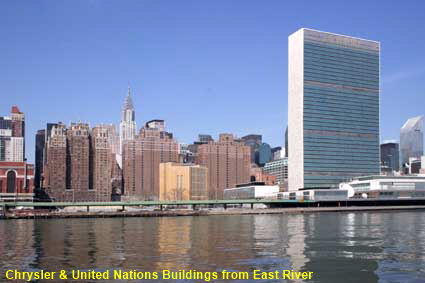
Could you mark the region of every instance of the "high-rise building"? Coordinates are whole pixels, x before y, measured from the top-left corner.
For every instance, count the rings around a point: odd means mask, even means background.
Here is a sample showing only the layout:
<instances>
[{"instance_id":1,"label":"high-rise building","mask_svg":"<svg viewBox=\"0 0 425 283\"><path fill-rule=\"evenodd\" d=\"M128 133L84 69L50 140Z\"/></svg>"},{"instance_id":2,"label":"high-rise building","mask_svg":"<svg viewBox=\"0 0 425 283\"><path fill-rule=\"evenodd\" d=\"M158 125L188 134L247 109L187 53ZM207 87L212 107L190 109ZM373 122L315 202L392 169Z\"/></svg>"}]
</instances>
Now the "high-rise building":
<instances>
[{"instance_id":1,"label":"high-rise building","mask_svg":"<svg viewBox=\"0 0 425 283\"><path fill-rule=\"evenodd\" d=\"M25 156L25 124L24 113L20 111L17 106L12 106L11 115L9 116L0 117L0 199L5 200L33 200L34 165L30 164L27 164Z\"/></svg>"},{"instance_id":2,"label":"high-rise building","mask_svg":"<svg viewBox=\"0 0 425 283\"><path fill-rule=\"evenodd\" d=\"M400 131L400 153L401 157L400 158L402 167L406 163L408 163L410 158L420 159L423 154L423 116L419 116L408 119L402 127Z\"/></svg>"},{"instance_id":3,"label":"high-rise building","mask_svg":"<svg viewBox=\"0 0 425 283\"><path fill-rule=\"evenodd\" d=\"M256 152L256 164L262 167L263 166L268 162L270 162L272 159L272 150L269 144L265 143L261 143L258 148Z\"/></svg>"},{"instance_id":4,"label":"high-rise building","mask_svg":"<svg viewBox=\"0 0 425 283\"><path fill-rule=\"evenodd\" d=\"M280 185L284 184L285 180L286 182L288 178L288 158L282 158L280 159L271 161L265 164L264 168L263 166L263 171L271 175L276 177L276 182Z\"/></svg>"},{"instance_id":5,"label":"high-rise building","mask_svg":"<svg viewBox=\"0 0 425 283\"><path fill-rule=\"evenodd\" d=\"M250 148L251 155L250 156L251 163L256 163L256 154L258 150L258 149L262 143L262 135L252 134L250 134L240 138L244 141L245 145L249 146Z\"/></svg>"},{"instance_id":6,"label":"high-rise building","mask_svg":"<svg viewBox=\"0 0 425 283\"><path fill-rule=\"evenodd\" d=\"M381 147L381 171L390 172L399 171L399 144L394 142L387 142L382 144L381 143L380 149Z\"/></svg>"},{"instance_id":7,"label":"high-rise building","mask_svg":"<svg viewBox=\"0 0 425 283\"><path fill-rule=\"evenodd\" d=\"M339 183L356 176L380 174L379 137L379 114L380 42L312 30L303 28L289 36L288 79L288 113L289 179L289 190L297 190L301 188L322 188L337 187Z\"/></svg>"},{"instance_id":8,"label":"high-rise building","mask_svg":"<svg viewBox=\"0 0 425 283\"><path fill-rule=\"evenodd\" d=\"M67 170L68 180L67 189L74 191L73 192L73 197L78 196L81 200L90 201L94 201L94 194L90 185L89 179L90 169L90 129L88 123L71 123L71 126L66 130L67 142L67 164L68 168Z\"/></svg>"},{"instance_id":9,"label":"high-rise building","mask_svg":"<svg viewBox=\"0 0 425 283\"><path fill-rule=\"evenodd\" d=\"M68 128L62 123L56 124L48 124L46 131L51 134L47 138L44 151L43 186L48 196L55 201L110 201L113 195L121 194L122 188L122 175L121 170L118 166L113 151L113 145L110 144L111 140L110 135L115 135L114 127L110 125L99 125L90 130L89 125L85 123L73 123Z\"/></svg>"},{"instance_id":10,"label":"high-rise building","mask_svg":"<svg viewBox=\"0 0 425 283\"><path fill-rule=\"evenodd\" d=\"M0 117L0 161L23 162L25 157L25 145L24 141L25 135L25 124L24 113L20 112L19 108L16 106L12 106L11 115L9 116Z\"/></svg>"},{"instance_id":11,"label":"high-rise building","mask_svg":"<svg viewBox=\"0 0 425 283\"><path fill-rule=\"evenodd\" d=\"M0 162L3 161L7 161L7 158L9 158L10 153L10 140L12 136L12 130L11 121L10 117L5 116L7 117L0 117Z\"/></svg>"},{"instance_id":12,"label":"high-rise building","mask_svg":"<svg viewBox=\"0 0 425 283\"><path fill-rule=\"evenodd\" d=\"M229 134L220 134L218 141L211 141L205 144L199 144L197 147L197 151L195 159L195 163L208 168L209 196L210 199L223 199L223 192L225 188L230 188L242 183L248 183L250 180L250 162L251 154L250 147L246 145L243 140L235 139L233 135Z\"/></svg>"},{"instance_id":13,"label":"high-rise building","mask_svg":"<svg viewBox=\"0 0 425 283\"><path fill-rule=\"evenodd\" d=\"M186 200L204 200L208 199L208 184L207 180L208 174L207 175L208 169L198 165L167 162L168 163L161 163L159 173L160 180L159 185L159 200L167 201Z\"/></svg>"},{"instance_id":14,"label":"high-rise building","mask_svg":"<svg viewBox=\"0 0 425 283\"><path fill-rule=\"evenodd\" d=\"M165 131L165 127L158 127L154 126L149 122L141 129L137 138L133 140L129 140L124 143L123 154L123 168L124 190L124 198L131 199L156 200L159 199L159 164L167 162L177 162L179 157L179 143L174 139L172 134Z\"/></svg>"},{"instance_id":15,"label":"high-rise building","mask_svg":"<svg viewBox=\"0 0 425 283\"><path fill-rule=\"evenodd\" d=\"M123 153L123 148L125 141L130 140L134 140L136 136L136 129L135 112L132 99L131 97L130 87L128 88L128 92L123 106L120 127L120 146L119 150L121 157Z\"/></svg>"},{"instance_id":16,"label":"high-rise building","mask_svg":"<svg viewBox=\"0 0 425 283\"><path fill-rule=\"evenodd\" d=\"M113 155L120 154L120 137L118 133L114 124L100 124L98 127L106 128L108 135L108 144L110 145L111 149L111 151Z\"/></svg>"},{"instance_id":17,"label":"high-rise building","mask_svg":"<svg viewBox=\"0 0 425 283\"><path fill-rule=\"evenodd\" d=\"M34 186L37 188L41 188L42 186L43 166L45 142L46 134L46 130L42 129L37 131L35 142L35 167Z\"/></svg>"},{"instance_id":18,"label":"high-rise building","mask_svg":"<svg viewBox=\"0 0 425 283\"><path fill-rule=\"evenodd\" d=\"M272 155L272 160L275 160L283 158L285 154L284 153L284 148L282 151L282 147L278 146L280 147L275 147L271 149Z\"/></svg>"},{"instance_id":19,"label":"high-rise building","mask_svg":"<svg viewBox=\"0 0 425 283\"><path fill-rule=\"evenodd\" d=\"M45 145L45 150L43 174L43 184L42 186L46 191L50 198L56 201L73 201L73 194L67 186L67 149L66 126L61 123L57 124L48 124L47 130L48 136Z\"/></svg>"},{"instance_id":20,"label":"high-rise building","mask_svg":"<svg viewBox=\"0 0 425 283\"><path fill-rule=\"evenodd\" d=\"M111 128L107 126L101 125L93 128L91 135L91 144L90 167L91 171L90 178L91 182L90 186L94 193L95 201L111 201L112 188L111 179L112 170L116 161L112 152L112 148L109 135L114 133L110 133Z\"/></svg>"}]
</instances>

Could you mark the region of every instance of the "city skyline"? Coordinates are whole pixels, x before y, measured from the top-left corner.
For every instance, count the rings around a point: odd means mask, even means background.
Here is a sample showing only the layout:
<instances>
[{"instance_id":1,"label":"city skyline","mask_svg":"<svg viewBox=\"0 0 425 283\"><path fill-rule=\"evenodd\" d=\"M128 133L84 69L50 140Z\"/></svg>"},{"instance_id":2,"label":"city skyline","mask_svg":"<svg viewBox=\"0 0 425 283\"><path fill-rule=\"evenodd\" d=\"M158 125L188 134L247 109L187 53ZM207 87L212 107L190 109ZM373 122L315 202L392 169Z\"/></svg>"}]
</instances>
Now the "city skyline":
<instances>
[{"instance_id":1,"label":"city skyline","mask_svg":"<svg viewBox=\"0 0 425 283\"><path fill-rule=\"evenodd\" d=\"M11 105L18 105L26 115L27 126L26 153L29 162L34 163L35 134L37 130L45 128L46 123L61 121L68 124L79 120L89 122L91 126L103 123L113 123L118 126L127 84L130 80L138 126L151 119L164 119L179 142L191 143L199 133L207 133L217 137L220 132L229 132L241 136L248 134L262 134L264 140L273 146L282 146L284 141L283 133L286 126L287 74L287 36L300 27L305 27L378 40L385 51L382 55L381 128L380 142L390 139L398 139L400 128L408 118L424 114L425 104L420 98L425 88L421 79L425 73L420 52L425 46L425 41L413 35L420 30L417 23L421 9L412 9L413 2L395 3L383 13L379 10L384 6L379 2L368 2L368 7L377 15L376 19L363 18L363 22L348 23L349 19L364 15L361 3L341 5L336 2L319 3L323 8L332 5L345 10L350 8L350 13L342 15L330 15L326 11L309 20L313 8L295 18L289 12L307 7L306 2L285 4L273 2L266 6L249 1L236 3L214 3L214 13L209 14L209 2L201 6L184 1L174 7L177 13L167 20L168 13L161 5L132 3L123 8L125 14L116 16L110 24L108 16L119 6L118 2L103 6L101 12L95 1L90 5L82 2L72 7L65 3L50 5L31 3L24 7L19 3L2 3L2 16L0 31L5 33L8 44L4 46L4 67L0 87L2 97L0 108L2 113L7 113ZM76 11L84 11L80 23L76 24L71 16ZM44 30L31 25L34 21L40 23ZM61 30L49 26L52 21L58 24ZM137 11L144 15L154 15L141 20ZM266 30L258 27L258 23L271 27ZM7 32L14 29L19 32L13 35ZM125 32L118 36L117 27ZM49 15L43 18L37 11ZM257 108L259 101L265 106ZM247 111L252 111L253 115L247 115ZM230 7L239 9L227 11ZM255 21L252 15L259 15ZM409 48L411 41L415 48ZM408 48L409 52L400 51Z\"/></svg>"}]
</instances>

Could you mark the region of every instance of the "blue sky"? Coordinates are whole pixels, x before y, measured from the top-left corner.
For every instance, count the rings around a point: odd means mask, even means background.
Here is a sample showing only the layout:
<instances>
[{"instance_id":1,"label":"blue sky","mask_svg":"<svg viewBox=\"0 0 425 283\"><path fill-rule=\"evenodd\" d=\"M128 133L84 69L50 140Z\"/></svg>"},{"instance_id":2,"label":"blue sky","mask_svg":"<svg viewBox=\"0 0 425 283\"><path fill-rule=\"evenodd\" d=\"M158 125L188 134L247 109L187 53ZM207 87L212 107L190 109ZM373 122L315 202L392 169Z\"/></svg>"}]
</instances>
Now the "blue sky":
<instances>
[{"instance_id":1,"label":"blue sky","mask_svg":"<svg viewBox=\"0 0 425 283\"><path fill-rule=\"evenodd\" d=\"M166 119L168 130L174 133L179 141L189 143L196 139L199 133L208 133L216 137L220 132L231 132L240 136L251 133L262 134L264 140L275 146L282 145L287 121L287 36L301 27L305 27L380 41L382 50L381 57L381 140L399 139L399 129L407 118L425 113L425 37L423 16L425 12L425 1L290 1L206 0L72 1L0 1L0 115L8 115L11 105L18 105L26 115L27 156L30 161L34 160L34 136L37 129L44 128L47 122L87 121L92 125L103 122L118 124L122 105L129 81L132 89L138 127L148 120L158 118Z\"/></svg>"}]
</instances>

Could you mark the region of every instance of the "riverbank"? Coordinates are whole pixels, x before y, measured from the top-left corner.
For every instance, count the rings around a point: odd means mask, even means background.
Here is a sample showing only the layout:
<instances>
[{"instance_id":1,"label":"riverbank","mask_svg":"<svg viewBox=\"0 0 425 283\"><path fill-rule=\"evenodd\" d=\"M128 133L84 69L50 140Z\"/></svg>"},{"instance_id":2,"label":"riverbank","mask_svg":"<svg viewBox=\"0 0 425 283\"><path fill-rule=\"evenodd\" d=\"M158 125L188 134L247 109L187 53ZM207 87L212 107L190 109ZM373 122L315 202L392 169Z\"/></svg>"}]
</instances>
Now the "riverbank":
<instances>
[{"instance_id":1,"label":"riverbank","mask_svg":"<svg viewBox=\"0 0 425 283\"><path fill-rule=\"evenodd\" d=\"M61 210L57 211L37 210L12 210L1 214L1 219L37 219L60 218L96 218L119 217L164 217L187 216L202 216L225 215L244 215L267 214L298 214L309 213L332 212L349 212L372 211L386 211L409 210L423 210L425 213L425 205L411 206L358 206L336 207L305 207L283 208L266 208L262 209L256 208L252 209L246 208L211 209L190 210L188 209L160 210L137 210L129 211L125 210L88 212L84 211L65 211Z\"/></svg>"}]
</instances>

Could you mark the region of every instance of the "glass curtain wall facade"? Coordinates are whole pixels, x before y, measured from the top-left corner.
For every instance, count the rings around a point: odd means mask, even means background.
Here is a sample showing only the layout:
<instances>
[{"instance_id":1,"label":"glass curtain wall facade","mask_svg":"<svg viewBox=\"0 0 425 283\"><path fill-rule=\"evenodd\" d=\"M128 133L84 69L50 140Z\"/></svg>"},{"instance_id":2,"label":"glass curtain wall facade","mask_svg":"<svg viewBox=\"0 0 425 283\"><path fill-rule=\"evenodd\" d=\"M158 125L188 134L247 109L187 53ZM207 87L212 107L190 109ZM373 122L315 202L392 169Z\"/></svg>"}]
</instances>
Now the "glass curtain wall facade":
<instances>
[{"instance_id":1,"label":"glass curtain wall facade","mask_svg":"<svg viewBox=\"0 0 425 283\"><path fill-rule=\"evenodd\" d=\"M399 171L399 144L397 143L390 142L382 144L381 145L381 166L382 171L389 171L387 172L395 171Z\"/></svg>"},{"instance_id":2,"label":"glass curtain wall facade","mask_svg":"<svg viewBox=\"0 0 425 283\"><path fill-rule=\"evenodd\" d=\"M423 116L419 116L408 119L401 129L400 132L400 142L401 164L403 165L406 163L408 163L410 158L420 159L423 154L423 130L422 132Z\"/></svg>"},{"instance_id":3,"label":"glass curtain wall facade","mask_svg":"<svg viewBox=\"0 0 425 283\"><path fill-rule=\"evenodd\" d=\"M302 29L289 36L288 105L289 137L289 190L296 190L302 188L337 187L340 182L359 176L380 174L379 120L380 48L379 42L366 40L307 29Z\"/></svg>"}]
</instances>

